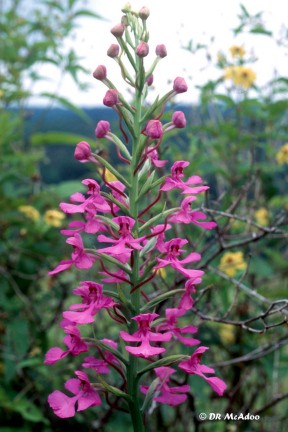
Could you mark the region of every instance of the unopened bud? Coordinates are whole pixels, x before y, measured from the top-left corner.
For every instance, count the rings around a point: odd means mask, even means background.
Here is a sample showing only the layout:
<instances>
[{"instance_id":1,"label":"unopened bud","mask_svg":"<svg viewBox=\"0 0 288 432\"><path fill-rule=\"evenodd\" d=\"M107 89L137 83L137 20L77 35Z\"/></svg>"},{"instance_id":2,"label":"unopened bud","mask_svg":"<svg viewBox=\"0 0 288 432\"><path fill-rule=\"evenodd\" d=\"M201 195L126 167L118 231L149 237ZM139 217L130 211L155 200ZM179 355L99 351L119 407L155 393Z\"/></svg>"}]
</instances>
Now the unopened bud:
<instances>
[{"instance_id":1,"label":"unopened bud","mask_svg":"<svg viewBox=\"0 0 288 432\"><path fill-rule=\"evenodd\" d=\"M112 58L116 57L120 54L119 53L120 48L118 44L113 44L108 48L107 53L107 55Z\"/></svg>"},{"instance_id":2,"label":"unopened bud","mask_svg":"<svg viewBox=\"0 0 288 432\"><path fill-rule=\"evenodd\" d=\"M151 74L145 81L145 83L149 86L151 86L153 84L153 80L154 80L153 74Z\"/></svg>"},{"instance_id":3,"label":"unopened bud","mask_svg":"<svg viewBox=\"0 0 288 432\"><path fill-rule=\"evenodd\" d=\"M118 37L122 37L122 36L124 32L125 28L124 24L120 23L116 25L109 31L117 38Z\"/></svg>"},{"instance_id":4,"label":"unopened bud","mask_svg":"<svg viewBox=\"0 0 288 432\"><path fill-rule=\"evenodd\" d=\"M89 158L91 154L91 150L90 146L87 142L83 141L79 143L78 143L75 150L74 155L77 160L81 162L86 162Z\"/></svg>"},{"instance_id":5,"label":"unopened bud","mask_svg":"<svg viewBox=\"0 0 288 432\"><path fill-rule=\"evenodd\" d=\"M161 44L156 46L156 55L162 58L163 58L167 56L167 50L164 44Z\"/></svg>"},{"instance_id":6,"label":"unopened bud","mask_svg":"<svg viewBox=\"0 0 288 432\"><path fill-rule=\"evenodd\" d=\"M143 6L139 11L138 13L140 18L143 20L147 20L150 14L150 12L148 8L149 7Z\"/></svg>"},{"instance_id":7,"label":"unopened bud","mask_svg":"<svg viewBox=\"0 0 288 432\"><path fill-rule=\"evenodd\" d=\"M186 125L186 119L184 113L181 111L175 111L172 117L172 121L176 128L184 128Z\"/></svg>"},{"instance_id":8,"label":"unopened bud","mask_svg":"<svg viewBox=\"0 0 288 432\"><path fill-rule=\"evenodd\" d=\"M131 11L131 5L128 1L121 10L123 13L126 13Z\"/></svg>"},{"instance_id":9,"label":"unopened bud","mask_svg":"<svg viewBox=\"0 0 288 432\"><path fill-rule=\"evenodd\" d=\"M97 138L104 138L107 133L110 132L110 123L106 121L102 120L100 121L99 121L95 130L95 134Z\"/></svg>"},{"instance_id":10,"label":"unopened bud","mask_svg":"<svg viewBox=\"0 0 288 432\"><path fill-rule=\"evenodd\" d=\"M93 77L98 80L102 81L103 80L107 77L107 70L105 66L103 65L99 65L95 70L93 73Z\"/></svg>"},{"instance_id":11,"label":"unopened bud","mask_svg":"<svg viewBox=\"0 0 288 432\"><path fill-rule=\"evenodd\" d=\"M150 120L146 128L146 130L149 136L154 139L158 139L162 137L163 133L162 127L162 123L158 120Z\"/></svg>"},{"instance_id":12,"label":"unopened bud","mask_svg":"<svg viewBox=\"0 0 288 432\"><path fill-rule=\"evenodd\" d=\"M177 77L174 81L173 88L176 93L183 93L187 91L188 87L184 79L185 78Z\"/></svg>"},{"instance_id":13,"label":"unopened bud","mask_svg":"<svg viewBox=\"0 0 288 432\"><path fill-rule=\"evenodd\" d=\"M125 26L127 27L129 25L129 21L127 15L123 15L121 19L121 23Z\"/></svg>"},{"instance_id":14,"label":"unopened bud","mask_svg":"<svg viewBox=\"0 0 288 432\"><path fill-rule=\"evenodd\" d=\"M108 107L112 107L113 106L117 103L119 103L118 94L117 90L113 89L109 89L106 93L106 94L103 100L103 104Z\"/></svg>"},{"instance_id":15,"label":"unopened bud","mask_svg":"<svg viewBox=\"0 0 288 432\"><path fill-rule=\"evenodd\" d=\"M149 47L147 43L145 42L141 42L137 47L135 52L138 56L138 57L142 58L147 56L149 52Z\"/></svg>"}]
</instances>

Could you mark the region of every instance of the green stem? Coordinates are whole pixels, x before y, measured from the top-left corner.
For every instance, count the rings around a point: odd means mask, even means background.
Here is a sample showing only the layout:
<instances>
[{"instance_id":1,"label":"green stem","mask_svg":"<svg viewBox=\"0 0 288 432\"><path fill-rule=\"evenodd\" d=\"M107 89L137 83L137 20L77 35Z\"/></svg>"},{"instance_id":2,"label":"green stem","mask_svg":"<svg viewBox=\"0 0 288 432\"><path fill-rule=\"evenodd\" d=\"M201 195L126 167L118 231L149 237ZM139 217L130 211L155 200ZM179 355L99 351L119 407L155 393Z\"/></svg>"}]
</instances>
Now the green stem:
<instances>
[{"instance_id":1,"label":"green stem","mask_svg":"<svg viewBox=\"0 0 288 432\"><path fill-rule=\"evenodd\" d=\"M130 213L135 221L134 230L135 237L138 237L139 229L137 216L138 218L138 185L139 181L138 176L138 171L134 177L134 171L137 165L136 152L138 146L140 142L141 134L141 96L142 90L140 87L136 92L136 110L134 116L134 129L135 137L133 140L133 146L132 159L130 169ZM138 357L131 354L129 356L129 363L127 367L127 386L128 394L132 397L132 402L129 402L129 406L133 427L135 432L144 432L143 415L140 410L139 395L139 387L137 378L138 368ZM139 284L140 274L139 276L140 262L139 251L134 250L134 262L131 277L131 281L134 287ZM137 316L140 314L140 290L136 290L131 296L131 302ZM131 320L129 327L129 333L132 334L137 331L137 323L135 320Z\"/></svg>"}]
</instances>

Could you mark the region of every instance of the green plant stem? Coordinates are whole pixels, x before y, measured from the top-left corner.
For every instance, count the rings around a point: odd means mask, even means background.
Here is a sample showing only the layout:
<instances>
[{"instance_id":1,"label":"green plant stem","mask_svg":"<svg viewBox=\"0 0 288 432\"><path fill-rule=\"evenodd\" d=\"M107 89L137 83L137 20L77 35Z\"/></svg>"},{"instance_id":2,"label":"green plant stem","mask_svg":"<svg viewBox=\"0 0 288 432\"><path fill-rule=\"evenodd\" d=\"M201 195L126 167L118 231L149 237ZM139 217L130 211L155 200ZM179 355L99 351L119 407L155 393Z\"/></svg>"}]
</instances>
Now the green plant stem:
<instances>
[{"instance_id":1,"label":"green plant stem","mask_svg":"<svg viewBox=\"0 0 288 432\"><path fill-rule=\"evenodd\" d=\"M139 229L137 215L138 217L138 171L134 177L134 171L137 165L136 152L138 144L139 145L141 134L141 94L142 90L140 87L136 92L136 109L134 117L134 127L135 137L133 141L133 149L131 165L130 190L130 212L133 218L135 219L134 232L135 237L138 237ZM129 402L129 406L134 432L144 432L143 416L140 409L139 396L139 389L137 377L138 369L138 357L131 354L129 356L129 363L127 367L127 386L128 394L132 397L132 402ZM134 249L134 262L131 277L131 281L134 287L138 285L140 277L139 275L140 261L139 252ZM135 310L135 315L140 315L140 290L136 290L131 296L131 302ZM137 331L137 323L135 320L131 320L129 327L129 333L132 334Z\"/></svg>"}]
</instances>

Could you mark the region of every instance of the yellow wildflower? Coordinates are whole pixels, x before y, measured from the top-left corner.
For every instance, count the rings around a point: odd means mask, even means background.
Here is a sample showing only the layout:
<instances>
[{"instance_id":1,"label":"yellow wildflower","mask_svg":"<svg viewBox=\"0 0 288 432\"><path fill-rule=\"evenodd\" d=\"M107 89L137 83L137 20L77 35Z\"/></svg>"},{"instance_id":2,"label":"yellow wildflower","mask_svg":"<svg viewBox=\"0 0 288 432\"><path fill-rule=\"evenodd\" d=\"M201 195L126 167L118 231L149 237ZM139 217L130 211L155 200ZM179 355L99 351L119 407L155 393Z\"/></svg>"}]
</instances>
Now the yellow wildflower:
<instances>
[{"instance_id":1,"label":"yellow wildflower","mask_svg":"<svg viewBox=\"0 0 288 432\"><path fill-rule=\"evenodd\" d=\"M233 45L233 46L229 48L229 50L232 56L232 58L238 58L242 59L245 53L245 49L241 46Z\"/></svg>"},{"instance_id":2,"label":"yellow wildflower","mask_svg":"<svg viewBox=\"0 0 288 432\"><path fill-rule=\"evenodd\" d=\"M65 217L65 215L61 212L57 210L47 210L44 215L44 221L49 225L55 227L60 227L62 223L62 221Z\"/></svg>"},{"instance_id":3,"label":"yellow wildflower","mask_svg":"<svg viewBox=\"0 0 288 432\"><path fill-rule=\"evenodd\" d=\"M262 207L255 211L254 215L256 220L258 224L263 226L267 226L269 222L269 218L267 209L264 207Z\"/></svg>"},{"instance_id":4,"label":"yellow wildflower","mask_svg":"<svg viewBox=\"0 0 288 432\"><path fill-rule=\"evenodd\" d=\"M29 205L22 205L24 206L19 206L18 209L20 212L24 213L27 217L31 219L35 222L40 218L40 214L37 209Z\"/></svg>"},{"instance_id":5,"label":"yellow wildflower","mask_svg":"<svg viewBox=\"0 0 288 432\"><path fill-rule=\"evenodd\" d=\"M164 279L166 277L167 273L165 269L166 268L160 268L157 270L157 274Z\"/></svg>"},{"instance_id":6,"label":"yellow wildflower","mask_svg":"<svg viewBox=\"0 0 288 432\"><path fill-rule=\"evenodd\" d=\"M225 73L224 80L229 79L233 80L234 84L237 85L247 88L250 88L253 84L256 79L256 75L254 71L252 69L241 66L231 66L233 67L229 67L225 68Z\"/></svg>"},{"instance_id":7,"label":"yellow wildflower","mask_svg":"<svg viewBox=\"0 0 288 432\"><path fill-rule=\"evenodd\" d=\"M108 182L117 181L117 179L107 168L105 171L105 180ZM101 175L103 172L103 170L101 170Z\"/></svg>"},{"instance_id":8,"label":"yellow wildflower","mask_svg":"<svg viewBox=\"0 0 288 432\"><path fill-rule=\"evenodd\" d=\"M220 271L225 272L228 276L232 277L236 274L237 270L243 270L246 268L246 264L244 261L242 252L227 252L222 256L219 267Z\"/></svg>"},{"instance_id":9,"label":"yellow wildflower","mask_svg":"<svg viewBox=\"0 0 288 432\"><path fill-rule=\"evenodd\" d=\"M234 344L236 340L235 333L235 329L233 325L227 324L222 324L220 328L219 333L221 339L224 343L233 344Z\"/></svg>"},{"instance_id":10,"label":"yellow wildflower","mask_svg":"<svg viewBox=\"0 0 288 432\"><path fill-rule=\"evenodd\" d=\"M276 158L279 165L283 165L284 163L288 164L288 143L287 143L281 147L280 151L276 154Z\"/></svg>"}]
</instances>

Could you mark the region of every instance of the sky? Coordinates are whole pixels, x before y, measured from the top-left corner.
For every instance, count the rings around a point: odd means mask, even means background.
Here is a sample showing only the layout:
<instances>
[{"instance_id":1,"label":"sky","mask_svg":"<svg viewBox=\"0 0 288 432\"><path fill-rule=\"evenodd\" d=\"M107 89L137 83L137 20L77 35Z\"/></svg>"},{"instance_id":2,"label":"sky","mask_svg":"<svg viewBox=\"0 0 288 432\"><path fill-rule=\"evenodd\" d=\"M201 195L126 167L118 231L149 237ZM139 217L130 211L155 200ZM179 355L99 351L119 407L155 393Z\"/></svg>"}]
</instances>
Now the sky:
<instances>
[{"instance_id":1,"label":"sky","mask_svg":"<svg viewBox=\"0 0 288 432\"><path fill-rule=\"evenodd\" d=\"M150 52L145 61L147 70L154 60L156 45L164 43L169 55L159 63L154 74L154 84L155 88L150 97L153 101L158 94L162 95L171 89L171 82L178 76L183 76L189 85L189 89L187 93L177 96L177 102L197 103L199 92L194 86L204 84L209 79L216 79L221 76L221 72L212 67L207 67L206 50L201 50L195 56L183 49L191 39L196 43L207 44L211 46L209 51L215 63L219 50L227 54L229 59L229 48L234 44L243 46L247 52L252 53L258 58L257 62L250 65L257 74L257 84L264 85L272 76L275 68L283 75L287 75L287 49L280 48L276 43L266 36L260 35L242 34L234 38L231 29L236 27L239 22L237 15L241 11L238 0L167 0L131 0L132 9L139 10L143 5L148 6L151 14L147 22L150 36L149 42ZM126 3L119 0L86 0L86 6L106 19L98 20L86 18L78 19L79 27L76 32L75 39L68 42L67 46L72 45L79 56L83 57L80 65L91 71L90 75L79 75L81 80L91 85L90 91L86 92L79 91L71 78L67 76L63 81L60 88L60 95L66 97L77 106L90 107L101 105L107 88L103 84L92 77L93 70L100 64L107 66L108 76L123 95L129 98L127 86L121 77L119 68L112 58L107 57L106 51L112 43L117 43L114 37L109 30L122 19L121 7ZM243 4L251 15L264 10L263 20L266 26L277 38L280 28L288 14L288 2L281 0L241 0ZM53 92L58 87L59 73L53 66L48 66L48 73L52 81L43 83L35 87L36 91L42 91ZM39 102L36 97L32 102ZM215 39L211 45L212 35Z\"/></svg>"}]
</instances>

